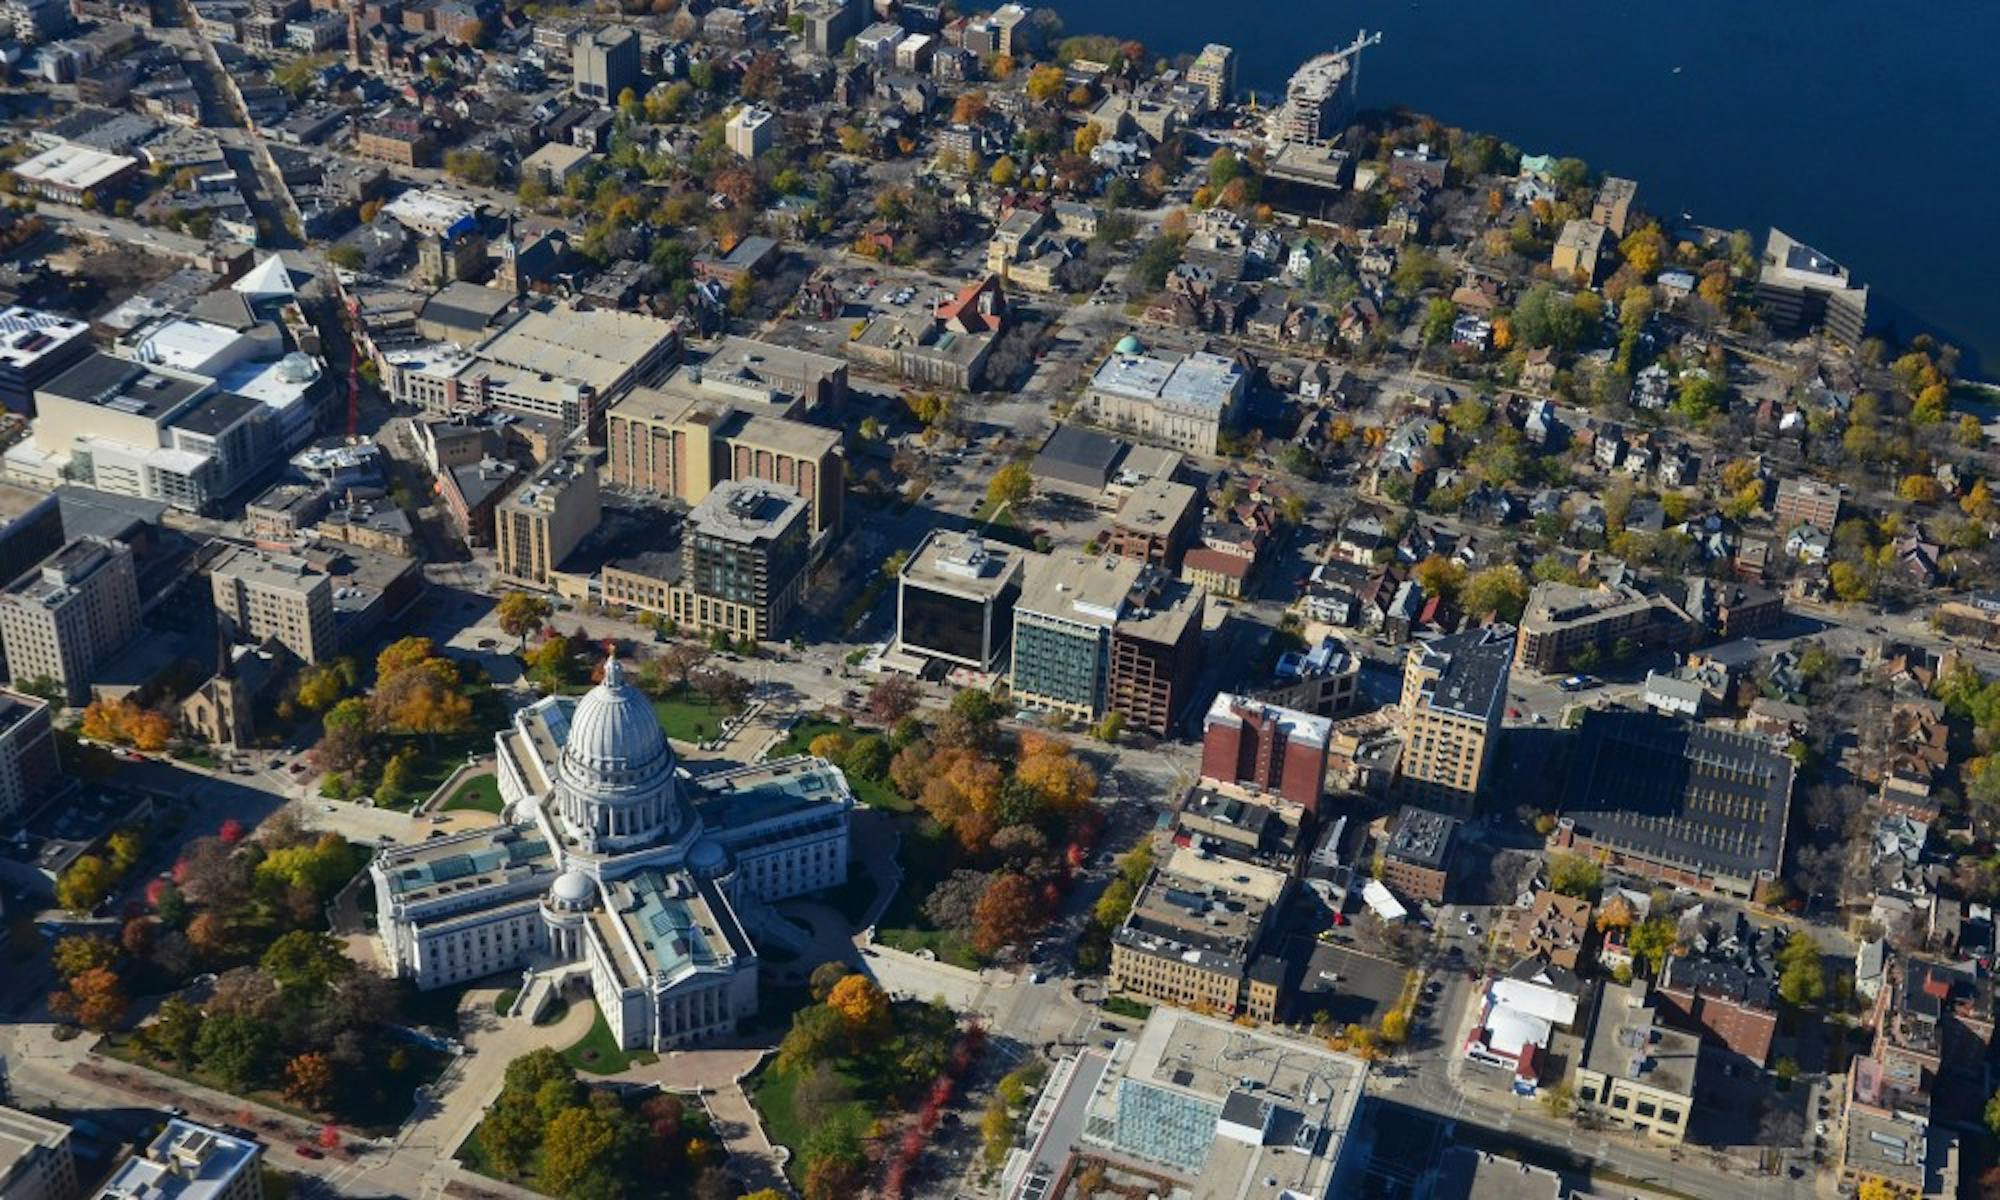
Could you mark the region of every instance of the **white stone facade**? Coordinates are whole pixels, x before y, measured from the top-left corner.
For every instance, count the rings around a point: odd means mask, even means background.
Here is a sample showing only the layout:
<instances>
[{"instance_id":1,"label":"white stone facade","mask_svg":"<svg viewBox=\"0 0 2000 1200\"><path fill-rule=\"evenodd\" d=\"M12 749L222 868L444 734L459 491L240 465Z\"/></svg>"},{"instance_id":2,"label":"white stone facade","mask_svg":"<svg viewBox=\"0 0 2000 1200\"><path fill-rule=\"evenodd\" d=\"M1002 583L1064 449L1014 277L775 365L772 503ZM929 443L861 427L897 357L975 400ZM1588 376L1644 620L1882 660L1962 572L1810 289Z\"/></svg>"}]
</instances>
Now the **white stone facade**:
<instances>
[{"instance_id":1,"label":"white stone facade","mask_svg":"<svg viewBox=\"0 0 2000 1200\"><path fill-rule=\"evenodd\" d=\"M756 1009L758 957L739 910L762 917L765 903L845 883L852 796L840 771L823 760L803 757L745 767L685 783L649 703L611 660L601 684L579 700L550 697L522 711L495 739L504 822L494 827L381 851L374 864L380 932L395 973L427 989L512 969L587 967L591 991L622 1047L662 1050L727 1036Z\"/></svg>"}]
</instances>

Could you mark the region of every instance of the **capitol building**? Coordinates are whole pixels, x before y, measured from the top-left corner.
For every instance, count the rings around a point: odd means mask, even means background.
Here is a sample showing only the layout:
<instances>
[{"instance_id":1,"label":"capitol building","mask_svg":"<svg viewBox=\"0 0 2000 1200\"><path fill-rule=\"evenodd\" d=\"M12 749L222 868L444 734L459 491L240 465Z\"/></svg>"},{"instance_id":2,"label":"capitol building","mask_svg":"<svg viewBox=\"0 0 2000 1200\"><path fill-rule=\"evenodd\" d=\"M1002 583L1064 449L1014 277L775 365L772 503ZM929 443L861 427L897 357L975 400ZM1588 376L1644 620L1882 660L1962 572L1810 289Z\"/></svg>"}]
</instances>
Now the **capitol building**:
<instances>
[{"instance_id":1,"label":"capitol building","mask_svg":"<svg viewBox=\"0 0 2000 1200\"><path fill-rule=\"evenodd\" d=\"M615 656L604 665L602 682L581 697L547 697L522 710L495 739L503 820L491 827L380 849L371 867L384 955L392 972L427 990L517 969L528 975L515 1011L531 1017L566 988L588 986L622 1048L662 1050L729 1035L757 1008L759 942L801 949L808 935L772 910L772 902L845 883L853 797L840 770L822 759L800 756L689 778L680 768L647 697L627 680Z\"/></svg>"}]
</instances>

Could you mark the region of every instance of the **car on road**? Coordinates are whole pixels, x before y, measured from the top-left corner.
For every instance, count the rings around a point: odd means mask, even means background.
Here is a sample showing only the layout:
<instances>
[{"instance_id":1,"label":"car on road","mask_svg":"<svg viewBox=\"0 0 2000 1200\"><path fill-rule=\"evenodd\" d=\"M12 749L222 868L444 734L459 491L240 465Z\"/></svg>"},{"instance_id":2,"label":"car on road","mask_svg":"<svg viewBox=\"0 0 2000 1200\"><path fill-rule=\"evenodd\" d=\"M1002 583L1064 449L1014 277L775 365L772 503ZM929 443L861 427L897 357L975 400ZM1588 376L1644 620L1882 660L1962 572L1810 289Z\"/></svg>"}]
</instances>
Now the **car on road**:
<instances>
[{"instance_id":1,"label":"car on road","mask_svg":"<svg viewBox=\"0 0 2000 1200\"><path fill-rule=\"evenodd\" d=\"M1586 675L1572 675L1563 679L1558 686L1564 693L1572 693L1586 690L1595 685L1597 681L1593 677Z\"/></svg>"},{"instance_id":2,"label":"car on road","mask_svg":"<svg viewBox=\"0 0 2000 1200\"><path fill-rule=\"evenodd\" d=\"M294 1144L293 1150L298 1156L311 1160L319 1160L325 1157L324 1152L317 1148L303 1143Z\"/></svg>"}]
</instances>

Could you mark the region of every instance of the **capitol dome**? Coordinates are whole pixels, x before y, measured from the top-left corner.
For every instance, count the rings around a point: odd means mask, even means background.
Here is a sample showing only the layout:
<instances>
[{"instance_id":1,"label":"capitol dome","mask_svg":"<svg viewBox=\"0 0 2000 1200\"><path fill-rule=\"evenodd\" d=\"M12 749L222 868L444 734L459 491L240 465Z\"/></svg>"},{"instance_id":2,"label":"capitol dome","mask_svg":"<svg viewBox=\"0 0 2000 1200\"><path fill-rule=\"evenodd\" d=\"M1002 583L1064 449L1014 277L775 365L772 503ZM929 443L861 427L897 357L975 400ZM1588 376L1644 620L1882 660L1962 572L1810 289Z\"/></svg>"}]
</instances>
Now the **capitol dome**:
<instances>
[{"instance_id":1,"label":"capitol dome","mask_svg":"<svg viewBox=\"0 0 2000 1200\"><path fill-rule=\"evenodd\" d=\"M622 665L613 656L606 661L601 682L582 697L570 715L556 772L555 805L568 832L585 850L623 850L673 834L682 810L676 803L675 758L647 697L625 679Z\"/></svg>"},{"instance_id":2,"label":"capitol dome","mask_svg":"<svg viewBox=\"0 0 2000 1200\"><path fill-rule=\"evenodd\" d=\"M616 777L644 771L672 755L648 698L637 688L625 682L622 665L613 656L604 665L602 682L581 698L570 719L562 754L562 767L566 776L573 772L590 779Z\"/></svg>"}]
</instances>

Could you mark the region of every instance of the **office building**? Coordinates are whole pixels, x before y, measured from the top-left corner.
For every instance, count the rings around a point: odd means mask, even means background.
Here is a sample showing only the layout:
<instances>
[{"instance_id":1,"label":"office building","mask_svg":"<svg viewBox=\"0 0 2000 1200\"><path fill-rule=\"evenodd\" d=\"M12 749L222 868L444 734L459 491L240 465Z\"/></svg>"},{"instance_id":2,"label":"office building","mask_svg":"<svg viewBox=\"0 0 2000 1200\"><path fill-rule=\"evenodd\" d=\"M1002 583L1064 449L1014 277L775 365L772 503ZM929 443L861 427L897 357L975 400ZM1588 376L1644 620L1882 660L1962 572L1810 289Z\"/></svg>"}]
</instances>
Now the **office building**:
<instances>
[{"instance_id":1,"label":"office building","mask_svg":"<svg viewBox=\"0 0 2000 1200\"><path fill-rule=\"evenodd\" d=\"M1608 176L1603 179L1594 201L1590 219L1593 223L1603 227L1613 236L1621 238L1627 234L1638 185L1635 180Z\"/></svg>"},{"instance_id":2,"label":"office building","mask_svg":"<svg viewBox=\"0 0 2000 1200\"><path fill-rule=\"evenodd\" d=\"M1586 1036L1582 1060L1576 1068L1575 1093L1578 1104L1593 1115L1615 1125L1641 1131L1656 1140L1676 1144L1684 1142L1693 1106L1700 1046L1698 1037L1663 1026L1643 979L1624 985L1608 982L1602 985Z\"/></svg>"},{"instance_id":3,"label":"office building","mask_svg":"<svg viewBox=\"0 0 2000 1200\"><path fill-rule=\"evenodd\" d=\"M1672 885L1760 901L1776 885L1783 854L1794 773L1792 759L1774 750L1768 739L1648 713L1588 711L1577 733L1556 827L1549 839L1549 849L1584 853L1611 868Z\"/></svg>"},{"instance_id":4,"label":"office building","mask_svg":"<svg viewBox=\"0 0 2000 1200\"><path fill-rule=\"evenodd\" d=\"M542 587L553 587L560 564L601 521L601 509L596 462L592 454L572 452L550 460L496 506L494 516L497 569L502 578Z\"/></svg>"},{"instance_id":5,"label":"office building","mask_svg":"<svg viewBox=\"0 0 2000 1200\"><path fill-rule=\"evenodd\" d=\"M1166 736L1198 669L1204 592L1167 579L1158 569L1131 559L1064 554L1034 560L1027 571L1014 622L1012 689L1017 703L1094 722L1110 711L1120 712L1129 727Z\"/></svg>"},{"instance_id":6,"label":"office building","mask_svg":"<svg viewBox=\"0 0 2000 1200\"><path fill-rule=\"evenodd\" d=\"M996 48L998 53L1019 57L1040 48L1039 30L1034 21L1034 9L1015 3L1004 3L994 10L991 18L996 31Z\"/></svg>"},{"instance_id":7,"label":"office building","mask_svg":"<svg viewBox=\"0 0 2000 1200\"><path fill-rule=\"evenodd\" d=\"M678 329L673 323L641 313L546 304L523 311L471 351L441 342L378 348L376 360L382 372L384 388L393 400L444 414L474 412L491 405L520 414L558 421L565 433L580 430L601 434L604 408L634 387L648 381L680 351Z\"/></svg>"},{"instance_id":8,"label":"office building","mask_svg":"<svg viewBox=\"0 0 2000 1200\"><path fill-rule=\"evenodd\" d=\"M328 575L302 558L225 543L207 566L215 608L240 634L255 642L273 637L304 663L328 662L340 652L335 627L332 583Z\"/></svg>"},{"instance_id":9,"label":"office building","mask_svg":"<svg viewBox=\"0 0 2000 1200\"><path fill-rule=\"evenodd\" d=\"M1187 81L1206 91L1210 108L1221 108L1235 93L1237 64L1234 50L1227 45L1211 43L1206 46L1190 65L1187 72Z\"/></svg>"},{"instance_id":10,"label":"office building","mask_svg":"<svg viewBox=\"0 0 2000 1200\"><path fill-rule=\"evenodd\" d=\"M8 475L33 485L52 487L62 482L80 480L104 492L163 502L186 511L203 512L221 495L223 464L216 460L211 425L199 418L187 434L179 445L172 428L214 392L213 380L158 365L148 365L94 352L43 385L35 394L36 415L31 439L9 448L4 456ZM254 414L238 413L233 421L213 425L214 433L227 433L232 425L254 421Z\"/></svg>"},{"instance_id":11,"label":"office building","mask_svg":"<svg viewBox=\"0 0 2000 1200\"><path fill-rule=\"evenodd\" d=\"M1411 646L1406 661L1397 723L1404 741L1399 780L1400 793L1411 801L1446 812L1468 815L1473 810L1496 745L1506 701L1511 648L1505 635L1489 627Z\"/></svg>"},{"instance_id":12,"label":"office building","mask_svg":"<svg viewBox=\"0 0 2000 1200\"><path fill-rule=\"evenodd\" d=\"M10 170L21 192L51 202L74 206L94 205L105 201L137 178L141 168L140 159L64 142L13 165Z\"/></svg>"},{"instance_id":13,"label":"office building","mask_svg":"<svg viewBox=\"0 0 2000 1200\"><path fill-rule=\"evenodd\" d=\"M86 536L70 542L37 569L13 581L0 594L0 636L11 677L17 682L47 677L59 686L68 704L78 707L88 700L94 672L129 642L139 629L139 597L130 548L120 542Z\"/></svg>"},{"instance_id":14,"label":"office building","mask_svg":"<svg viewBox=\"0 0 2000 1200\"><path fill-rule=\"evenodd\" d=\"M704 379L713 379L796 398L803 406L798 415L828 417L838 413L845 403L848 389L848 366L840 358L736 336L726 336L700 367Z\"/></svg>"},{"instance_id":15,"label":"office building","mask_svg":"<svg viewBox=\"0 0 2000 1200\"><path fill-rule=\"evenodd\" d=\"M1628 584L1581 587L1552 582L1538 584L1532 591L1520 623L1514 653L1515 666L1545 674L1587 669L1593 664L1653 648L1681 649L1693 644L1700 628L1679 605L1663 595L1649 595Z\"/></svg>"},{"instance_id":16,"label":"office building","mask_svg":"<svg viewBox=\"0 0 2000 1200\"><path fill-rule=\"evenodd\" d=\"M671 617L685 629L763 641L781 636L803 596L809 547L805 501L794 491L759 481L729 480L715 488L688 516L680 585L671 590Z\"/></svg>"},{"instance_id":17,"label":"office building","mask_svg":"<svg viewBox=\"0 0 2000 1200\"><path fill-rule=\"evenodd\" d=\"M1250 697L1218 692L1204 720L1202 778L1245 786L1276 795L1316 813L1324 791L1332 724L1326 718L1260 703Z\"/></svg>"},{"instance_id":18,"label":"office building","mask_svg":"<svg viewBox=\"0 0 2000 1200\"><path fill-rule=\"evenodd\" d=\"M1084 410L1095 424L1189 453L1214 455L1222 429L1234 422L1247 386L1247 373L1236 360L1203 351L1180 356L1146 353L1136 338L1127 335L1093 375L1084 398Z\"/></svg>"},{"instance_id":19,"label":"office building","mask_svg":"<svg viewBox=\"0 0 2000 1200\"><path fill-rule=\"evenodd\" d=\"M1180 570L1183 553L1193 537L1200 518L1201 504L1195 487L1165 479L1149 479L1138 484L1123 499L1103 545L1109 553L1146 562L1171 573Z\"/></svg>"},{"instance_id":20,"label":"office building","mask_svg":"<svg viewBox=\"0 0 2000 1200\"><path fill-rule=\"evenodd\" d=\"M12 581L61 547L65 538L60 501L55 494L0 482L0 581Z\"/></svg>"},{"instance_id":21,"label":"office building","mask_svg":"<svg viewBox=\"0 0 2000 1200\"><path fill-rule=\"evenodd\" d=\"M773 111L758 104L751 104L738 109L729 119L725 127L726 143L731 152L747 161L754 161L775 145L776 115Z\"/></svg>"},{"instance_id":22,"label":"office building","mask_svg":"<svg viewBox=\"0 0 2000 1200\"><path fill-rule=\"evenodd\" d=\"M15 1108L0 1105L0 1195L10 1200L73 1200L80 1192L70 1126Z\"/></svg>"},{"instance_id":23,"label":"office building","mask_svg":"<svg viewBox=\"0 0 2000 1200\"><path fill-rule=\"evenodd\" d=\"M1141 1000L1266 1021L1276 1020L1285 973L1285 965L1268 943L1267 932L1275 928L1292 879L1286 872L1203 854L1190 847L1181 847L1144 883L1125 921L1111 939L1111 990Z\"/></svg>"},{"instance_id":24,"label":"office building","mask_svg":"<svg viewBox=\"0 0 2000 1200\"><path fill-rule=\"evenodd\" d=\"M1126 612L1113 626L1106 710L1120 713L1128 727L1160 738L1174 735L1200 670L1205 591L1199 587L1157 576L1147 579Z\"/></svg>"},{"instance_id":25,"label":"office building","mask_svg":"<svg viewBox=\"0 0 2000 1200\"><path fill-rule=\"evenodd\" d=\"M614 658L605 663L601 682L580 698L550 696L522 710L494 737L504 820L490 826L383 850L371 865L384 955L394 974L426 990L526 967L524 1014L533 1017L572 976L584 975L618 1047L661 1052L728 1037L758 1009L759 945L775 901L845 883L852 796L840 771L819 759L792 757L688 779L647 698Z\"/></svg>"},{"instance_id":26,"label":"office building","mask_svg":"<svg viewBox=\"0 0 2000 1200\"><path fill-rule=\"evenodd\" d=\"M638 90L642 82L640 37L636 29L620 26L592 29L578 38L572 47L571 58L575 95L604 107L614 107L626 88Z\"/></svg>"},{"instance_id":27,"label":"office building","mask_svg":"<svg viewBox=\"0 0 2000 1200\"><path fill-rule=\"evenodd\" d=\"M1446 895L1454 862L1459 821L1444 814L1410 806L1402 810L1381 851L1381 881L1399 896L1412 901L1442 903Z\"/></svg>"},{"instance_id":28,"label":"office building","mask_svg":"<svg viewBox=\"0 0 2000 1200\"><path fill-rule=\"evenodd\" d=\"M96 1200L262 1200L262 1147L258 1142L173 1117L142 1154L125 1160L98 1194Z\"/></svg>"},{"instance_id":29,"label":"office building","mask_svg":"<svg viewBox=\"0 0 2000 1200\"><path fill-rule=\"evenodd\" d=\"M10 411L32 416L34 392L50 380L82 359L92 349L88 323L81 320L13 305L0 312L0 404Z\"/></svg>"},{"instance_id":30,"label":"office building","mask_svg":"<svg viewBox=\"0 0 2000 1200\"><path fill-rule=\"evenodd\" d=\"M1848 268L1774 228L1770 230L1754 294L1773 332L1783 336L1798 336L1817 328L1847 347L1857 347L1867 334L1868 286L1853 284Z\"/></svg>"},{"instance_id":31,"label":"office building","mask_svg":"<svg viewBox=\"0 0 2000 1200\"><path fill-rule=\"evenodd\" d=\"M1016 603L1021 593L1029 553L1004 543L986 541L974 533L932 529L904 565L898 580L897 650L923 660L987 673L998 669L1010 648Z\"/></svg>"},{"instance_id":32,"label":"office building","mask_svg":"<svg viewBox=\"0 0 2000 1200\"><path fill-rule=\"evenodd\" d=\"M1245 1194L1316 1200L1365 1194L1361 1176L1370 1158L1356 1122L1368 1067L1357 1059L1204 1015L1157 1007L1139 1028L1106 1047L1089 1042L1057 1062L1027 1120L1023 1144L1010 1152L1001 1173L1000 1200L1077 1197L1074 1181L1100 1162L1156 1194L1213 1200Z\"/></svg>"},{"instance_id":33,"label":"office building","mask_svg":"<svg viewBox=\"0 0 2000 1200\"><path fill-rule=\"evenodd\" d=\"M8 690L0 690L0 821L10 821L26 813L48 795L61 773L49 705L44 699ZM5 1179L5 1171L0 1169L0 1181ZM11 1195L2 1187L0 1195Z\"/></svg>"},{"instance_id":34,"label":"office building","mask_svg":"<svg viewBox=\"0 0 2000 1200\"><path fill-rule=\"evenodd\" d=\"M1176 811L1171 836L1175 844L1191 846L1208 853L1292 874L1303 848L1302 837L1311 817L1306 808L1275 793L1214 780L1205 780L1188 790Z\"/></svg>"},{"instance_id":35,"label":"office building","mask_svg":"<svg viewBox=\"0 0 2000 1200\"><path fill-rule=\"evenodd\" d=\"M734 379L695 367L675 370L657 386L635 390L606 413L607 485L617 489L700 504L714 487L725 480L761 481L798 491L807 502L810 527L816 543L839 530L843 516L846 464L840 431L796 419L804 405L799 397L758 382Z\"/></svg>"}]
</instances>

